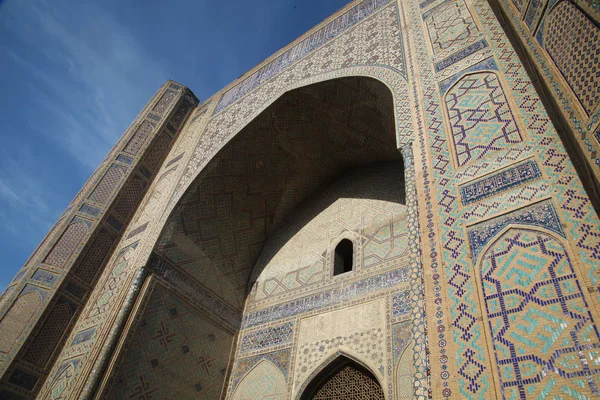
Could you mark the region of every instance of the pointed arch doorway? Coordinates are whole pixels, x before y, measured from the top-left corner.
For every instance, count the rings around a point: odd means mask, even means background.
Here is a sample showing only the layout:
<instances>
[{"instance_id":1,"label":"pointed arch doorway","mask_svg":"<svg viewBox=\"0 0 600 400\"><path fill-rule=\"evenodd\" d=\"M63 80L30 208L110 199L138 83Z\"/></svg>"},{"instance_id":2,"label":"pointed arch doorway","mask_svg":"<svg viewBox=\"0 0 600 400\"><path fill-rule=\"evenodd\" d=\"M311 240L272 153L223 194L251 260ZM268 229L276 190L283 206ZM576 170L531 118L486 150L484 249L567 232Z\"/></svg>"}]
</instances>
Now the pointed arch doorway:
<instances>
[{"instance_id":1,"label":"pointed arch doorway","mask_svg":"<svg viewBox=\"0 0 600 400\"><path fill-rule=\"evenodd\" d=\"M376 377L368 369L356 362L344 356L339 356L320 372L307 386L299 400L385 400L384 393Z\"/></svg>"}]
</instances>

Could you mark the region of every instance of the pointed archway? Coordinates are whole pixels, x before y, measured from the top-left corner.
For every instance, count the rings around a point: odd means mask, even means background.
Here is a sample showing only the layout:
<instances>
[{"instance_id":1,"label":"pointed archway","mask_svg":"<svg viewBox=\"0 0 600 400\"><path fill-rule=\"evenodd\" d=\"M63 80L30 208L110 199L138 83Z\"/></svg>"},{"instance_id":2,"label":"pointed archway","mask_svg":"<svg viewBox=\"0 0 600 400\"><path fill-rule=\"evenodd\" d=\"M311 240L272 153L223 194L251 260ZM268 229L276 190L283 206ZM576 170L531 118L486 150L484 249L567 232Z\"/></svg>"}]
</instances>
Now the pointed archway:
<instances>
[{"instance_id":1,"label":"pointed archway","mask_svg":"<svg viewBox=\"0 0 600 400\"><path fill-rule=\"evenodd\" d=\"M385 399L384 393L377 379L371 371L355 361L343 356L339 356L320 372L307 386L299 400L361 400L365 399L374 400Z\"/></svg>"}]
</instances>

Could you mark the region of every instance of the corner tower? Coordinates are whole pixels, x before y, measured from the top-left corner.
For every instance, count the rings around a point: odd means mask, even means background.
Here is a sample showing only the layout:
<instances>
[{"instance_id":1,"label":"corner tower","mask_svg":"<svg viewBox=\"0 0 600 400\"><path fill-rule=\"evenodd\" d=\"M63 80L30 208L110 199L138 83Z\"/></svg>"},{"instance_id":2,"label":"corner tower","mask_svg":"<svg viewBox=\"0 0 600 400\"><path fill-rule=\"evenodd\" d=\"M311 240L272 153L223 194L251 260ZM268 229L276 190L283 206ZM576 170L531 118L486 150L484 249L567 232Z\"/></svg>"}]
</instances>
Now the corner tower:
<instances>
[{"instance_id":1,"label":"corner tower","mask_svg":"<svg viewBox=\"0 0 600 400\"><path fill-rule=\"evenodd\" d=\"M0 300L0 398L34 398L80 315L111 255L147 191L192 109L197 105L198 101L188 89L170 80L160 88L85 184L35 251L4 292Z\"/></svg>"}]
</instances>

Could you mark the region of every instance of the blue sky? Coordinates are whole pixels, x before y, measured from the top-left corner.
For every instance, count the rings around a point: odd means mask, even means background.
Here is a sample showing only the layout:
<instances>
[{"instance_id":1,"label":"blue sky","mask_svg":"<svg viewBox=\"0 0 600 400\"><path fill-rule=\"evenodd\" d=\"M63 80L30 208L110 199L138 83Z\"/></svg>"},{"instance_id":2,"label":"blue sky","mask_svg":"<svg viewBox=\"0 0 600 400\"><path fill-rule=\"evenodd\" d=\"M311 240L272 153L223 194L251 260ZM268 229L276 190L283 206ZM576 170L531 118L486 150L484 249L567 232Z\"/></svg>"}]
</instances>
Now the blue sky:
<instances>
[{"instance_id":1,"label":"blue sky","mask_svg":"<svg viewBox=\"0 0 600 400\"><path fill-rule=\"evenodd\" d=\"M85 181L145 104L165 80L173 79L191 88L202 101L345 5L350 0L233 0L229 1L179 0L0 0L0 86L3 95L0 99L0 237L0 291L5 288Z\"/></svg>"}]
</instances>

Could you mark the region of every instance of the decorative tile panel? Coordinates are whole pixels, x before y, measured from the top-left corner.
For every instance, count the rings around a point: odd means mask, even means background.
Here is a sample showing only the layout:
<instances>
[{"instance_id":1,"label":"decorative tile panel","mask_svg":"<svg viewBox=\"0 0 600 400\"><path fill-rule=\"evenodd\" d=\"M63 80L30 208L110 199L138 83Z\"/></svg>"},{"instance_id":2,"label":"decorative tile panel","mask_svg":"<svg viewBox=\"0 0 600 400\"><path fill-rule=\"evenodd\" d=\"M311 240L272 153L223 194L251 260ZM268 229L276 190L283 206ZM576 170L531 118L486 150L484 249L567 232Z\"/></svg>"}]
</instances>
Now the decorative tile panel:
<instances>
[{"instance_id":1,"label":"decorative tile panel","mask_svg":"<svg viewBox=\"0 0 600 400\"><path fill-rule=\"evenodd\" d=\"M74 269L74 274L87 283L91 283L99 271L104 262L110 255L110 250L114 243L115 238L106 229L101 230L93 241L90 248L80 262Z\"/></svg>"},{"instance_id":2,"label":"decorative tile panel","mask_svg":"<svg viewBox=\"0 0 600 400\"><path fill-rule=\"evenodd\" d=\"M162 96L158 102L153 109L153 111L161 115L163 114L179 94L178 92L171 90L167 90Z\"/></svg>"},{"instance_id":3,"label":"decorative tile panel","mask_svg":"<svg viewBox=\"0 0 600 400\"><path fill-rule=\"evenodd\" d=\"M87 341L90 340L97 329L97 327L93 327L77 333L74 338L72 344L74 345L78 345Z\"/></svg>"},{"instance_id":4,"label":"decorative tile panel","mask_svg":"<svg viewBox=\"0 0 600 400\"><path fill-rule=\"evenodd\" d=\"M89 228L89 225L87 221L75 218L73 221L65 231L43 262L46 264L62 268L65 266L87 233Z\"/></svg>"},{"instance_id":5,"label":"decorative tile panel","mask_svg":"<svg viewBox=\"0 0 600 400\"><path fill-rule=\"evenodd\" d=\"M541 17L545 7L548 1L546 0L531 0L525 16L524 20L526 24L529 28L532 33L534 33Z\"/></svg>"},{"instance_id":6,"label":"decorative tile panel","mask_svg":"<svg viewBox=\"0 0 600 400\"><path fill-rule=\"evenodd\" d=\"M600 53L600 28L590 20L574 5L568 1L562 1L548 14L544 29L544 46L588 114L592 114L600 99Z\"/></svg>"},{"instance_id":7,"label":"decorative tile panel","mask_svg":"<svg viewBox=\"0 0 600 400\"><path fill-rule=\"evenodd\" d=\"M492 219L472 226L468 228L468 234L472 253L474 259L491 239L504 228L510 224L520 224L545 228L559 234L564 237L565 233L560 222L556 211L550 199L509 213L497 218Z\"/></svg>"},{"instance_id":8,"label":"decorative tile panel","mask_svg":"<svg viewBox=\"0 0 600 400\"><path fill-rule=\"evenodd\" d=\"M266 349L273 346L277 346L291 343L295 322L289 322L281 325L270 327L255 331L245 333L242 338L241 341L240 353L248 353L253 351Z\"/></svg>"},{"instance_id":9,"label":"decorative tile panel","mask_svg":"<svg viewBox=\"0 0 600 400\"><path fill-rule=\"evenodd\" d=\"M133 163L133 159L129 157L123 155L119 155L118 157L117 155L117 161L121 162L127 165L131 165Z\"/></svg>"},{"instance_id":10,"label":"decorative tile panel","mask_svg":"<svg viewBox=\"0 0 600 400\"><path fill-rule=\"evenodd\" d=\"M450 56L435 64L435 69L437 73L444 69L477 52L489 46L486 41L482 39L453 54Z\"/></svg>"},{"instance_id":11,"label":"decorative tile panel","mask_svg":"<svg viewBox=\"0 0 600 400\"><path fill-rule=\"evenodd\" d=\"M55 281L58 277L58 275L45 270L39 269L34 273L34 274L31 279L44 283L48 285L52 286Z\"/></svg>"},{"instance_id":12,"label":"decorative tile panel","mask_svg":"<svg viewBox=\"0 0 600 400\"><path fill-rule=\"evenodd\" d=\"M448 92L445 97L445 101L452 132L451 136L455 154L455 160L458 166L462 167L482 158L492 152L508 148L522 142L523 138L497 75L491 72L482 72L463 76Z\"/></svg>"},{"instance_id":13,"label":"decorative tile panel","mask_svg":"<svg viewBox=\"0 0 600 400\"><path fill-rule=\"evenodd\" d=\"M600 337L569 256L560 242L546 234L529 230L511 229L496 241L483 257L480 273L489 329L492 339L497 370L503 394L507 398L520 399L545 397L551 389L555 393L576 393L583 398L600 397Z\"/></svg>"},{"instance_id":14,"label":"decorative tile panel","mask_svg":"<svg viewBox=\"0 0 600 400\"><path fill-rule=\"evenodd\" d=\"M461 198L464 205L466 205L503 192L530 181L541 178L541 172L537 163L535 160L529 160L509 168L473 181L460 187Z\"/></svg>"},{"instance_id":15,"label":"decorative tile panel","mask_svg":"<svg viewBox=\"0 0 600 400\"><path fill-rule=\"evenodd\" d=\"M10 309L0 322L0 331L2 334L0 337L0 353L8 353L12 348L20 337L23 331L32 320L42 303L43 298L37 290L26 291L31 285L27 286L12 305Z\"/></svg>"},{"instance_id":16,"label":"decorative tile panel","mask_svg":"<svg viewBox=\"0 0 600 400\"><path fill-rule=\"evenodd\" d=\"M94 201L100 204L105 204L113 194L121 180L125 176L126 170L123 166L117 165L116 164L110 167L110 168L98 184L90 196L90 200Z\"/></svg>"},{"instance_id":17,"label":"decorative tile panel","mask_svg":"<svg viewBox=\"0 0 600 400\"><path fill-rule=\"evenodd\" d=\"M357 298L360 296L395 286L403 282L409 282L409 267L391 271L362 280L350 283L342 287L323 291L317 294L297 299L290 303L277 305L258 311L248 313L244 315L243 324L245 328L251 327L277 319L289 317L302 313L312 311L342 303L347 300Z\"/></svg>"},{"instance_id":18,"label":"decorative tile panel","mask_svg":"<svg viewBox=\"0 0 600 400\"><path fill-rule=\"evenodd\" d=\"M435 54L448 50L467 43L478 33L478 29L468 9L462 0L455 0L445 2L424 14L432 47Z\"/></svg>"},{"instance_id":19,"label":"decorative tile panel","mask_svg":"<svg viewBox=\"0 0 600 400\"><path fill-rule=\"evenodd\" d=\"M286 398L287 390L286 379L282 372L274 364L264 359L260 361L252 369L240 382L237 386L235 391L231 397L234 400L259 399L281 399Z\"/></svg>"},{"instance_id":20,"label":"decorative tile panel","mask_svg":"<svg viewBox=\"0 0 600 400\"><path fill-rule=\"evenodd\" d=\"M396 317L409 314L411 310L411 293L409 289L393 296L392 297L392 317Z\"/></svg>"},{"instance_id":21,"label":"decorative tile panel","mask_svg":"<svg viewBox=\"0 0 600 400\"><path fill-rule=\"evenodd\" d=\"M235 389L243 378L257 365L262 361L267 361L276 367L286 380L288 379L290 364L292 360L292 348L286 348L287 349L262 354L251 357L244 357L236 360L235 369L232 375L232 379L230 381L230 388L229 393L233 393L233 389Z\"/></svg>"},{"instance_id":22,"label":"decorative tile panel","mask_svg":"<svg viewBox=\"0 0 600 400\"><path fill-rule=\"evenodd\" d=\"M134 177L123 189L118 200L113 209L113 210L120 218L126 219L133 213L139 204L147 186L145 181L138 177Z\"/></svg>"},{"instance_id":23,"label":"decorative tile panel","mask_svg":"<svg viewBox=\"0 0 600 400\"><path fill-rule=\"evenodd\" d=\"M127 237L129 239L134 237L139 234L143 232L147 229L149 223L147 222L136 228L129 233Z\"/></svg>"},{"instance_id":24,"label":"decorative tile panel","mask_svg":"<svg viewBox=\"0 0 600 400\"><path fill-rule=\"evenodd\" d=\"M60 298L55 306L50 312L46 321L28 349L24 357L25 360L41 367L45 367L59 343L64 336L78 308L76 304L64 298Z\"/></svg>"},{"instance_id":25,"label":"decorative tile panel","mask_svg":"<svg viewBox=\"0 0 600 400\"><path fill-rule=\"evenodd\" d=\"M99 215L100 215L101 211L99 208L94 207L87 204L83 204L79 211L86 214L91 216L96 217Z\"/></svg>"},{"instance_id":26,"label":"decorative tile panel","mask_svg":"<svg viewBox=\"0 0 600 400\"><path fill-rule=\"evenodd\" d=\"M124 152L133 156L137 155L137 154L156 125L148 121L143 121L134 134L126 146L123 151Z\"/></svg>"},{"instance_id":27,"label":"decorative tile panel","mask_svg":"<svg viewBox=\"0 0 600 400\"><path fill-rule=\"evenodd\" d=\"M282 71L311 52L321 47L328 42L391 2L391 0L365 0L354 7L288 50L225 93L220 100L216 108L215 112L219 112L242 97Z\"/></svg>"}]
</instances>

